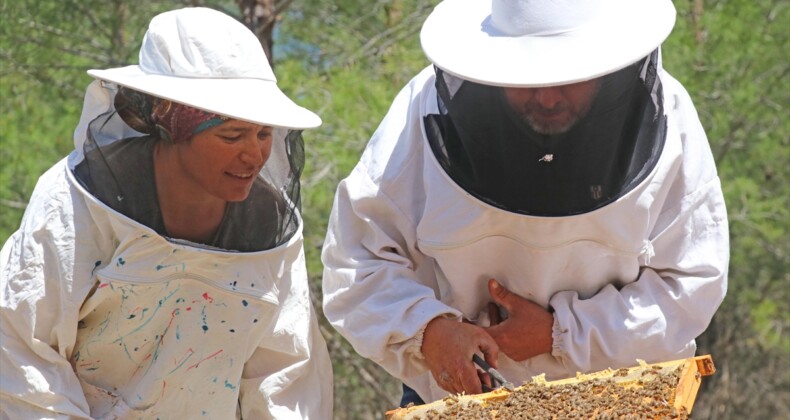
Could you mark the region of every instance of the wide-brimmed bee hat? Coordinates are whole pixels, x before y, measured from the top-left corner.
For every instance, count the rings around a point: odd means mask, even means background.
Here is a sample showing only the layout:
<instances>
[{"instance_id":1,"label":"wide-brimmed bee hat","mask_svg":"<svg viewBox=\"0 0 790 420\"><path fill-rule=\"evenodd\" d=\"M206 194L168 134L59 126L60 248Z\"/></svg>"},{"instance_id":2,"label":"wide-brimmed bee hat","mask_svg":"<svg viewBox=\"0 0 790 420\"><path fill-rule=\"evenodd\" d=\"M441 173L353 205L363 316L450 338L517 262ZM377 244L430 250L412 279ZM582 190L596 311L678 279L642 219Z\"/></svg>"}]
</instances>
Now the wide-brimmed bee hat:
<instances>
[{"instance_id":1,"label":"wide-brimmed bee hat","mask_svg":"<svg viewBox=\"0 0 790 420\"><path fill-rule=\"evenodd\" d=\"M464 79L488 85L518 87L536 87L566 84L588 80L622 69L651 53L665 40L674 26L676 13L671 0L445 0L434 9L422 27L421 42L424 52L434 65L446 72Z\"/></svg>"},{"instance_id":2,"label":"wide-brimmed bee hat","mask_svg":"<svg viewBox=\"0 0 790 420\"><path fill-rule=\"evenodd\" d=\"M232 17L208 8L185 8L157 15L151 22L143 40L139 55L139 64L118 68L87 71L91 76L155 96L224 116L259 124L298 129L313 128L322 124L319 116L295 103L281 91L260 42L250 30Z\"/></svg>"}]
</instances>

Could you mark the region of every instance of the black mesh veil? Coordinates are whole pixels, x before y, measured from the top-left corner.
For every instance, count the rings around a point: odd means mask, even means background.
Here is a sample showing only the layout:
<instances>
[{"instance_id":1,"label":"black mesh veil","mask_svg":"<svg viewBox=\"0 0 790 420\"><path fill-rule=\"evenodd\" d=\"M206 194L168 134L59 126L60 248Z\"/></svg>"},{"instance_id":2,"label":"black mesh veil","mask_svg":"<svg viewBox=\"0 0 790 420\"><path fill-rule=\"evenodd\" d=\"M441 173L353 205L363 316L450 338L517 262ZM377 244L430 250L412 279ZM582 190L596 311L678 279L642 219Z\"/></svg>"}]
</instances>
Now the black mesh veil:
<instances>
[{"instance_id":1,"label":"black mesh veil","mask_svg":"<svg viewBox=\"0 0 790 420\"><path fill-rule=\"evenodd\" d=\"M610 203L632 189L648 175L654 166L663 147L666 128L660 80L656 77L658 54L658 49L643 60L601 78L588 112L566 131L559 134L541 134L506 102L504 88L479 84L457 78L436 68L436 83L440 113L425 116L424 120L429 143L441 166L457 184L479 199L508 211L541 216L563 216L588 212Z\"/></svg>"},{"instance_id":2,"label":"black mesh veil","mask_svg":"<svg viewBox=\"0 0 790 420\"><path fill-rule=\"evenodd\" d=\"M118 212L152 229L169 240L212 249L247 252L271 249L288 241L298 231L300 220L300 177L304 163L304 147L300 130L275 128L271 155L256 179L247 198L238 202L228 202L223 219L214 237L206 243L197 244L170 236L165 227L158 200L154 175L153 151L156 143L163 140L156 130L147 133L137 132L126 124L113 105L107 110L91 120L87 127L82 151L83 159L73 167L76 179L94 196ZM103 88L110 89L111 97L118 90L113 84L102 83Z\"/></svg>"}]
</instances>

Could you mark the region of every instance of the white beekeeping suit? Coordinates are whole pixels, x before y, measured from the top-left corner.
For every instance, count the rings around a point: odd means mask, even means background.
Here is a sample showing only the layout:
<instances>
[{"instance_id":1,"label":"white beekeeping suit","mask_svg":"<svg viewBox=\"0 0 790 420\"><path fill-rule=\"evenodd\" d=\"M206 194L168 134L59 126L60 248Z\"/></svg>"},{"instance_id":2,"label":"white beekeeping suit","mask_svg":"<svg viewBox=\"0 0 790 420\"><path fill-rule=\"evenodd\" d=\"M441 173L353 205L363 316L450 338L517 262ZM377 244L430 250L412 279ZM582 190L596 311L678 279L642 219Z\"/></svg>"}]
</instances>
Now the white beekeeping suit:
<instances>
[{"instance_id":1,"label":"white beekeeping suit","mask_svg":"<svg viewBox=\"0 0 790 420\"><path fill-rule=\"evenodd\" d=\"M662 1L634 2L654 10L657 21L644 27L641 47L632 46L628 57L601 56L596 63L576 62L564 48L574 40L553 40L543 32L535 37L511 35L519 31L485 27L502 20L501 9L515 2L483 2L448 0L439 5L423 27L422 46L435 65L422 71L400 92L350 175L339 184L323 251L325 315L363 357L371 358L429 402L448 395L430 373L421 350L426 324L440 316L485 326L489 324L487 279L494 278L512 292L545 308L554 317L551 351L518 362L499 352L499 372L516 384L543 373L551 380L585 372L634 365L637 358L655 362L694 356L695 338L704 331L725 295L729 252L726 210L711 151L692 102L683 87L662 69L657 48L675 21L671 3ZM517 121L503 108L502 87L536 87L569 83L600 77L600 90L587 115L568 133L543 135ZM551 19L535 19L527 9L526 24L551 23ZM553 43L554 49L543 49L539 42ZM638 129L625 129L636 118ZM576 59L588 52L575 50Z\"/></svg>"},{"instance_id":2,"label":"white beekeeping suit","mask_svg":"<svg viewBox=\"0 0 790 420\"><path fill-rule=\"evenodd\" d=\"M0 315L2 338L0 396L0 417L14 419L45 418L332 418L332 367L310 300L303 248L302 223L298 208L298 177L302 163L301 129L320 125L319 117L293 103L277 89L273 74L254 35L233 19L210 9L189 8L163 14L153 19L141 51L140 66L91 72L97 79L87 89L81 122L75 132L75 151L46 172L39 180L19 228L5 244L0 255ZM255 181L248 199L228 205L218 233L211 243L197 243L168 236L154 221L161 219L155 191L139 187L153 180L151 149L161 137L133 130L116 111L118 87L126 87L211 112L212 120L220 124L229 117L276 127L271 155Z\"/></svg>"}]
</instances>

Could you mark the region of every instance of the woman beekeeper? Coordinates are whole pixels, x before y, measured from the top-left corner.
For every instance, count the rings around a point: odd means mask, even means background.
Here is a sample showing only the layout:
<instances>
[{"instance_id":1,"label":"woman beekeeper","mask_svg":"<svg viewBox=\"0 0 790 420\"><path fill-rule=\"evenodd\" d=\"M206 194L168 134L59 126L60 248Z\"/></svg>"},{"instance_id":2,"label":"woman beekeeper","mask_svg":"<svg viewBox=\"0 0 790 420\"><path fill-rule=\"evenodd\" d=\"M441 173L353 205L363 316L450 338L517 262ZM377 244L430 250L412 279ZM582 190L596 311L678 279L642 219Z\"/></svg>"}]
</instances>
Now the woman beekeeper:
<instances>
[{"instance_id":1,"label":"woman beekeeper","mask_svg":"<svg viewBox=\"0 0 790 420\"><path fill-rule=\"evenodd\" d=\"M1 256L2 376L0 398L5 418L332 418L332 367L309 300L299 209L299 176L304 161L300 130L319 126L320 117L294 103L280 91L257 37L233 18L206 8L188 8L161 14L152 20L141 47L139 65L88 72L97 79L88 88L80 123L75 132L75 151L44 174L35 189L19 230L4 245Z\"/></svg>"}]
</instances>

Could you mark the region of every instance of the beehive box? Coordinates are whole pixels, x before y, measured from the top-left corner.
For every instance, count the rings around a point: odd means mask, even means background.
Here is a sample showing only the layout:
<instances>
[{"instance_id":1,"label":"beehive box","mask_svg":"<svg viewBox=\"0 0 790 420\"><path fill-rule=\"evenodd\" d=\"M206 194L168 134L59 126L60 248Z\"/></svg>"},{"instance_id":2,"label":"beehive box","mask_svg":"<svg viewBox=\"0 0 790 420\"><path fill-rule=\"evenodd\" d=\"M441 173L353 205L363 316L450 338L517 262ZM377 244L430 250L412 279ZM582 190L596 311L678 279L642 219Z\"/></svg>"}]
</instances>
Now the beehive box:
<instances>
[{"instance_id":1,"label":"beehive box","mask_svg":"<svg viewBox=\"0 0 790 420\"><path fill-rule=\"evenodd\" d=\"M437 402L387 411L387 420L472 419L497 419L530 418L550 419L583 418L613 419L626 418L669 419L674 418L683 419L689 417L703 376L712 375L715 371L712 358L708 355L654 364L647 364L640 360L638 366L614 370L610 369L567 379L549 382L537 377L512 391L501 388L487 393L475 395L452 395Z\"/></svg>"}]
</instances>

